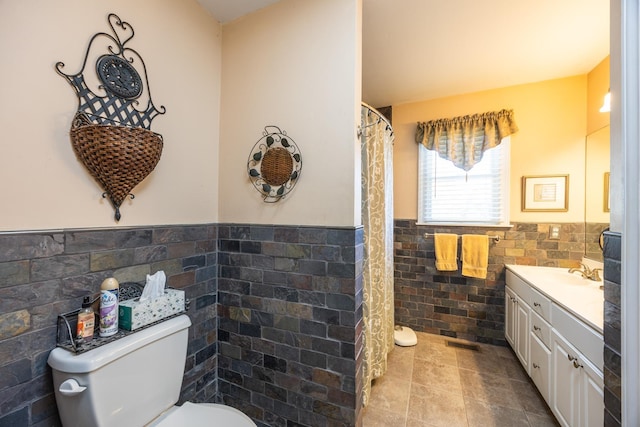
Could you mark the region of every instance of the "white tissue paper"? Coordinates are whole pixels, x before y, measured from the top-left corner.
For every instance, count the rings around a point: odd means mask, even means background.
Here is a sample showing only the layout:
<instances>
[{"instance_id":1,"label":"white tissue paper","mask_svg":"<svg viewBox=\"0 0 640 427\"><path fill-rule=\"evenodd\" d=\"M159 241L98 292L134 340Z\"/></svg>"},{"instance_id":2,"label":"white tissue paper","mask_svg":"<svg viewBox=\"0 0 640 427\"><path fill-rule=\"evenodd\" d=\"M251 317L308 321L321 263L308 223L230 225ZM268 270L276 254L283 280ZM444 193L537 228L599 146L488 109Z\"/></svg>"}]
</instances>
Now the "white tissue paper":
<instances>
[{"instance_id":1,"label":"white tissue paper","mask_svg":"<svg viewBox=\"0 0 640 427\"><path fill-rule=\"evenodd\" d=\"M146 274L146 282L141 295L138 302L150 301L164 295L164 291L166 282L166 277L165 272L161 270L152 275Z\"/></svg>"},{"instance_id":2,"label":"white tissue paper","mask_svg":"<svg viewBox=\"0 0 640 427\"><path fill-rule=\"evenodd\" d=\"M119 325L123 329L132 331L141 327L185 311L185 291L174 289L165 289L166 277L164 271L159 271L153 275L147 275L147 280L142 292L141 297L120 302L119 307Z\"/></svg>"}]
</instances>

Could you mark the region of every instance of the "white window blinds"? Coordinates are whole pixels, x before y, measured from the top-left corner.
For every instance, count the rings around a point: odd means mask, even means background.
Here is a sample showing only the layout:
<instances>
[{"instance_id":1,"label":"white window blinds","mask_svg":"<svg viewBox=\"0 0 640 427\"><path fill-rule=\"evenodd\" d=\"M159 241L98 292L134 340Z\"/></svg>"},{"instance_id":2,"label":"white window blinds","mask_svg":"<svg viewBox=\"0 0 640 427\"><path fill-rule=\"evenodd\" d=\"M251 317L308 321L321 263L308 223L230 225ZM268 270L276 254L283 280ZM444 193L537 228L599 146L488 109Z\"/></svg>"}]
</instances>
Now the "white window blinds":
<instances>
[{"instance_id":1,"label":"white window blinds","mask_svg":"<svg viewBox=\"0 0 640 427\"><path fill-rule=\"evenodd\" d=\"M426 149L423 145L419 144L419 222L423 223L496 225L508 225L509 199L509 137L503 139L501 144L484 152L482 160L467 172L455 166L451 161L441 158L436 151Z\"/></svg>"}]
</instances>

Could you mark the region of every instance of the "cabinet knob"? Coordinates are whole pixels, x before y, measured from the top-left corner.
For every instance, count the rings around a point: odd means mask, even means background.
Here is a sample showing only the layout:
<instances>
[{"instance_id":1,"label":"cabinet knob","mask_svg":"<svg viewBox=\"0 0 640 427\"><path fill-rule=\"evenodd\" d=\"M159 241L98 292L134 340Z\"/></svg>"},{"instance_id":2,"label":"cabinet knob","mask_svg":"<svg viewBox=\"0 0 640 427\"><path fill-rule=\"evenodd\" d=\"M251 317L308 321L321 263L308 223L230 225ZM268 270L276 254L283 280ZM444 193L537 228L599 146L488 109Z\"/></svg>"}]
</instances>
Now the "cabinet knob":
<instances>
[{"instance_id":1,"label":"cabinet knob","mask_svg":"<svg viewBox=\"0 0 640 427\"><path fill-rule=\"evenodd\" d=\"M532 367L535 369L539 369L540 367L538 364L534 363L533 362Z\"/></svg>"},{"instance_id":2,"label":"cabinet knob","mask_svg":"<svg viewBox=\"0 0 640 427\"><path fill-rule=\"evenodd\" d=\"M583 366L575 359L574 358L573 363L574 368L580 368Z\"/></svg>"},{"instance_id":3,"label":"cabinet knob","mask_svg":"<svg viewBox=\"0 0 640 427\"><path fill-rule=\"evenodd\" d=\"M577 358L569 354L567 356L569 361L575 361Z\"/></svg>"},{"instance_id":4,"label":"cabinet knob","mask_svg":"<svg viewBox=\"0 0 640 427\"><path fill-rule=\"evenodd\" d=\"M540 303L534 302L534 307L540 307L541 306Z\"/></svg>"},{"instance_id":5,"label":"cabinet knob","mask_svg":"<svg viewBox=\"0 0 640 427\"><path fill-rule=\"evenodd\" d=\"M541 328L535 325L533 327L534 331L540 331L541 329Z\"/></svg>"}]
</instances>

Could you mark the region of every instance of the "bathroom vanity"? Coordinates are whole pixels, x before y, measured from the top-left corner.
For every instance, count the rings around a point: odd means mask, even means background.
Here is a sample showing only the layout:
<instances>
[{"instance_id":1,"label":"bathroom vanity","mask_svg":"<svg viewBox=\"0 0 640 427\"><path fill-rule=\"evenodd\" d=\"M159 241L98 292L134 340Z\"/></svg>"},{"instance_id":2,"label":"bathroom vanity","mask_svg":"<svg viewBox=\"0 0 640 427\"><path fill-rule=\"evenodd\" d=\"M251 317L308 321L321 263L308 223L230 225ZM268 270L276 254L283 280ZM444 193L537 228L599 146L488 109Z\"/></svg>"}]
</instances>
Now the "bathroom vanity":
<instances>
[{"instance_id":1,"label":"bathroom vanity","mask_svg":"<svg viewBox=\"0 0 640 427\"><path fill-rule=\"evenodd\" d=\"M513 265L506 265L505 310L505 336L520 361L561 425L569 427L588 426L602 426L604 413L603 376L603 292L600 287L603 283L582 278L579 274L572 274L565 268Z\"/></svg>"}]
</instances>

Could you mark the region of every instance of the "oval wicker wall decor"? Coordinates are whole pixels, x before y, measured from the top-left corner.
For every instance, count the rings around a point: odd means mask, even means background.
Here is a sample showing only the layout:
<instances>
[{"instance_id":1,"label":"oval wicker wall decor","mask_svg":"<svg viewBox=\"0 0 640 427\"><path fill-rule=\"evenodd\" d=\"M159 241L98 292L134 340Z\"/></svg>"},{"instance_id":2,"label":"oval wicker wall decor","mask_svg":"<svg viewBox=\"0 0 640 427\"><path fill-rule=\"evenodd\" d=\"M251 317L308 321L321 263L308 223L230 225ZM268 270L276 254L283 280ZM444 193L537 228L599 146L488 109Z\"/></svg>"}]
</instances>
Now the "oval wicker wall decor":
<instances>
[{"instance_id":1,"label":"oval wicker wall decor","mask_svg":"<svg viewBox=\"0 0 640 427\"><path fill-rule=\"evenodd\" d=\"M258 192L262 194L264 201L269 203L276 202L282 199L292 190L299 179L302 167L302 161L300 152L293 139L277 126L265 126L262 138L257 141L250 154L247 167L250 179Z\"/></svg>"},{"instance_id":2,"label":"oval wicker wall decor","mask_svg":"<svg viewBox=\"0 0 640 427\"><path fill-rule=\"evenodd\" d=\"M65 65L61 62L56 63L56 70L73 88L78 98L78 108L71 125L70 138L76 156L104 191L103 196L109 199L115 210L115 221L121 220L120 205L129 196L133 199L132 189L148 176L154 169L159 161L163 147L162 136L149 130L153 119L166 111L164 106L156 108L152 100L144 61L137 51L126 45L134 36L133 27L114 14L109 14L107 19L113 34L98 32L91 38L80 72L69 74L62 71ZM95 59L95 70L99 84L95 89L90 87L83 74L91 54ZM95 53L93 46L97 38L106 41L100 44L106 51ZM144 109L139 108L140 98L143 94L149 99Z\"/></svg>"}]
</instances>

